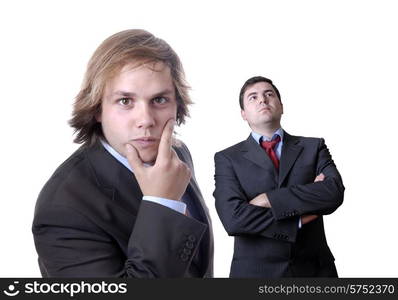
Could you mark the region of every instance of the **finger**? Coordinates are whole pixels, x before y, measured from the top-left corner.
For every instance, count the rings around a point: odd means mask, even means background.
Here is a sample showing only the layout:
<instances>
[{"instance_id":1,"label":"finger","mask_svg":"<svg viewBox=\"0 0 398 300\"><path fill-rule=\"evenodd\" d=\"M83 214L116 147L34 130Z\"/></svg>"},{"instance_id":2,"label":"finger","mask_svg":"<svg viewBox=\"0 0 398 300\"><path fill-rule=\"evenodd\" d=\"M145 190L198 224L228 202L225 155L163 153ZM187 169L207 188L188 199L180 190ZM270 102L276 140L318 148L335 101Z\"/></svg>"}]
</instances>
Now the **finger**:
<instances>
[{"instance_id":1,"label":"finger","mask_svg":"<svg viewBox=\"0 0 398 300\"><path fill-rule=\"evenodd\" d=\"M138 152L135 147L129 144L126 144L126 156L128 160L130 167L134 170L132 171L137 171L141 170L144 166L142 161L140 157L139 156Z\"/></svg>"},{"instance_id":2,"label":"finger","mask_svg":"<svg viewBox=\"0 0 398 300\"><path fill-rule=\"evenodd\" d=\"M192 172L188 165L187 165L184 163L186 167L187 168L185 168L188 179L189 181L192 177Z\"/></svg>"},{"instance_id":3,"label":"finger","mask_svg":"<svg viewBox=\"0 0 398 300\"><path fill-rule=\"evenodd\" d=\"M301 218L302 224L304 225L309 223L316 219L319 216L317 215L303 215Z\"/></svg>"},{"instance_id":4,"label":"finger","mask_svg":"<svg viewBox=\"0 0 398 300\"><path fill-rule=\"evenodd\" d=\"M192 173L191 169L188 165L188 164L181 160L178 156L174 149L172 148L173 161L179 165L180 170L185 174L187 181L190 181L192 177Z\"/></svg>"},{"instance_id":5,"label":"finger","mask_svg":"<svg viewBox=\"0 0 398 300\"><path fill-rule=\"evenodd\" d=\"M314 182L323 181L325 177L323 173L321 173L317 176L316 177L315 179Z\"/></svg>"},{"instance_id":6,"label":"finger","mask_svg":"<svg viewBox=\"0 0 398 300\"><path fill-rule=\"evenodd\" d=\"M309 216L307 223L313 222L317 217L316 215L313 215Z\"/></svg>"},{"instance_id":7,"label":"finger","mask_svg":"<svg viewBox=\"0 0 398 300\"><path fill-rule=\"evenodd\" d=\"M310 222L311 222L311 215L306 215L302 217L302 224L304 225Z\"/></svg>"},{"instance_id":8,"label":"finger","mask_svg":"<svg viewBox=\"0 0 398 300\"><path fill-rule=\"evenodd\" d=\"M170 154L173 160L175 160L179 162L182 162L179 157L175 150L171 147L170 150Z\"/></svg>"},{"instance_id":9,"label":"finger","mask_svg":"<svg viewBox=\"0 0 398 300\"><path fill-rule=\"evenodd\" d=\"M166 123L164 128L162 134L159 145L158 153L157 158L164 159L169 158L171 153L172 147L172 136L174 128L175 120L173 119L169 119ZM155 160L158 161L158 159Z\"/></svg>"},{"instance_id":10,"label":"finger","mask_svg":"<svg viewBox=\"0 0 398 300\"><path fill-rule=\"evenodd\" d=\"M171 148L171 157L172 155L171 161L175 164L179 165L180 168L182 168L186 175L189 179L192 177L192 172L189 166L185 162L180 159L174 148Z\"/></svg>"}]
</instances>

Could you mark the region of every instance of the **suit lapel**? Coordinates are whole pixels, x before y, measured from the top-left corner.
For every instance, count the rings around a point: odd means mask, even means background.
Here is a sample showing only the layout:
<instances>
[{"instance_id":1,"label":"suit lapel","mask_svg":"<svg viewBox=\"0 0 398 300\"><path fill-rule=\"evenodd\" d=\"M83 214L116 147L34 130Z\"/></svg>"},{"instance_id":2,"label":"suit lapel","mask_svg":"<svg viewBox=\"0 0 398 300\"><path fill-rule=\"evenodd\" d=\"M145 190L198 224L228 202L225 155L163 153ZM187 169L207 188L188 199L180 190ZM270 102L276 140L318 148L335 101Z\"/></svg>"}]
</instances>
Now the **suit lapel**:
<instances>
[{"instance_id":1,"label":"suit lapel","mask_svg":"<svg viewBox=\"0 0 398 300\"><path fill-rule=\"evenodd\" d=\"M284 131L284 135L282 151L280 161L279 177L279 181L278 185L280 187L297 159L303 148L303 147L299 145L300 139L296 137L290 135Z\"/></svg>"},{"instance_id":2,"label":"suit lapel","mask_svg":"<svg viewBox=\"0 0 398 300\"><path fill-rule=\"evenodd\" d=\"M112 198L115 203L126 202L123 206L126 210L133 214L136 214L143 195L135 177L127 168L118 161L102 146L100 142L97 142L94 146L88 149L89 153L88 157L94 170L98 185L100 186L102 190L112 191Z\"/></svg>"},{"instance_id":3,"label":"suit lapel","mask_svg":"<svg viewBox=\"0 0 398 300\"><path fill-rule=\"evenodd\" d=\"M243 156L247 159L259 166L267 170L274 168L274 166L271 160L265 152L261 147L254 139L250 134L245 143L245 147L241 150L245 152L246 152Z\"/></svg>"},{"instance_id":4,"label":"suit lapel","mask_svg":"<svg viewBox=\"0 0 398 300\"><path fill-rule=\"evenodd\" d=\"M210 220L209 213L207 210L207 207L205 203L197 183L195 178L193 174L187 187L187 192L192 199L193 202L198 210L198 212L204 219L203 221L207 223L205 224L210 224ZM187 164L190 169L193 169L193 165L192 165L190 160L185 156L187 156L183 149L178 147L173 147L177 154L180 159Z\"/></svg>"},{"instance_id":5,"label":"suit lapel","mask_svg":"<svg viewBox=\"0 0 398 300\"><path fill-rule=\"evenodd\" d=\"M210 224L210 220L208 214L206 210L206 206L204 202L204 200L201 194L196 182L194 178L192 177L190 182L187 188L188 195L192 198L192 202L200 205L194 205L198 208L198 212L201 216L203 220L200 221L207 223L205 224Z\"/></svg>"}]
</instances>

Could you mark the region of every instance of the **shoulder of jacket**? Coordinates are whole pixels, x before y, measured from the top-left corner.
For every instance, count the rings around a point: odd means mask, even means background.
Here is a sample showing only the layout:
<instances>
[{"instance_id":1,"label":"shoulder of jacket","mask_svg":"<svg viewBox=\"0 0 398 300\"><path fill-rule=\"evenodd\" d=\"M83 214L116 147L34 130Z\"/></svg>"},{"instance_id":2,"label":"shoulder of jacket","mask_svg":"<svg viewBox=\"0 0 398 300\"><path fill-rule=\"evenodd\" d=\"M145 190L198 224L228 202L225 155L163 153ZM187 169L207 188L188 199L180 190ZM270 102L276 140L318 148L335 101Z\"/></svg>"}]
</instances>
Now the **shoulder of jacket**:
<instances>
[{"instance_id":1,"label":"shoulder of jacket","mask_svg":"<svg viewBox=\"0 0 398 300\"><path fill-rule=\"evenodd\" d=\"M240 152L244 146L244 145L246 142L246 140L245 140L243 141L242 141L233 145L222 150L217 152L215 155L225 155L227 156L235 154L236 152Z\"/></svg>"}]
</instances>

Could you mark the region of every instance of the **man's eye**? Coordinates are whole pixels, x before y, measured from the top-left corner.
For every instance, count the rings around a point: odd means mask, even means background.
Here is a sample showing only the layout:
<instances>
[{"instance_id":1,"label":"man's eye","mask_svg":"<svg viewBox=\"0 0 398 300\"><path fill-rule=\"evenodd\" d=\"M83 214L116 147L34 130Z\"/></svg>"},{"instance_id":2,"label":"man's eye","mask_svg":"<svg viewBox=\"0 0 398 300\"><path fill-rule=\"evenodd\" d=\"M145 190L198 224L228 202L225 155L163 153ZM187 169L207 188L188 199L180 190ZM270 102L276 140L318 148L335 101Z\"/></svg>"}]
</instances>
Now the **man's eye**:
<instances>
[{"instance_id":1,"label":"man's eye","mask_svg":"<svg viewBox=\"0 0 398 300\"><path fill-rule=\"evenodd\" d=\"M130 104L131 104L131 100L128 98L122 98L118 100L121 105L126 106Z\"/></svg>"},{"instance_id":2,"label":"man's eye","mask_svg":"<svg viewBox=\"0 0 398 300\"><path fill-rule=\"evenodd\" d=\"M256 96L251 96L250 98L249 96L249 101L254 100L258 99L257 98Z\"/></svg>"},{"instance_id":3,"label":"man's eye","mask_svg":"<svg viewBox=\"0 0 398 300\"><path fill-rule=\"evenodd\" d=\"M157 104L163 104L167 102L168 100L166 98L162 97L157 97L153 99L153 102Z\"/></svg>"},{"instance_id":4,"label":"man's eye","mask_svg":"<svg viewBox=\"0 0 398 300\"><path fill-rule=\"evenodd\" d=\"M272 97L273 95L273 93L271 92L269 92L267 93L266 94L267 97Z\"/></svg>"}]
</instances>

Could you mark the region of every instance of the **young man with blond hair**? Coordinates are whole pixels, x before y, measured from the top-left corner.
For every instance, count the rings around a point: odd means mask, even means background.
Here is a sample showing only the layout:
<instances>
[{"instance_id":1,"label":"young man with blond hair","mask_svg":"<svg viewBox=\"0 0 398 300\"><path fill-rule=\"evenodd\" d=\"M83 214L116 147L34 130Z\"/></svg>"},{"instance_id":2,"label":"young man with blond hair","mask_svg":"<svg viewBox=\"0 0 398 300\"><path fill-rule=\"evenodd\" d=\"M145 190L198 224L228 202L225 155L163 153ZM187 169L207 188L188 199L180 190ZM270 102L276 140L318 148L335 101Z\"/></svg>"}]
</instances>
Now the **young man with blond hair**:
<instances>
[{"instance_id":1,"label":"young man with blond hair","mask_svg":"<svg viewBox=\"0 0 398 300\"><path fill-rule=\"evenodd\" d=\"M183 124L188 114L188 106L191 102L181 63L177 55L166 42L143 30L126 30L113 35L104 41L95 52L88 64L83 84L75 102L70 124L76 131L75 142L84 144L58 168L43 188L37 201L32 229L41 272L44 277L129 277L144 278L167 277L212 277L213 244L210 217L194 176L192 160L187 147L173 137L173 126Z\"/></svg>"}]
</instances>

